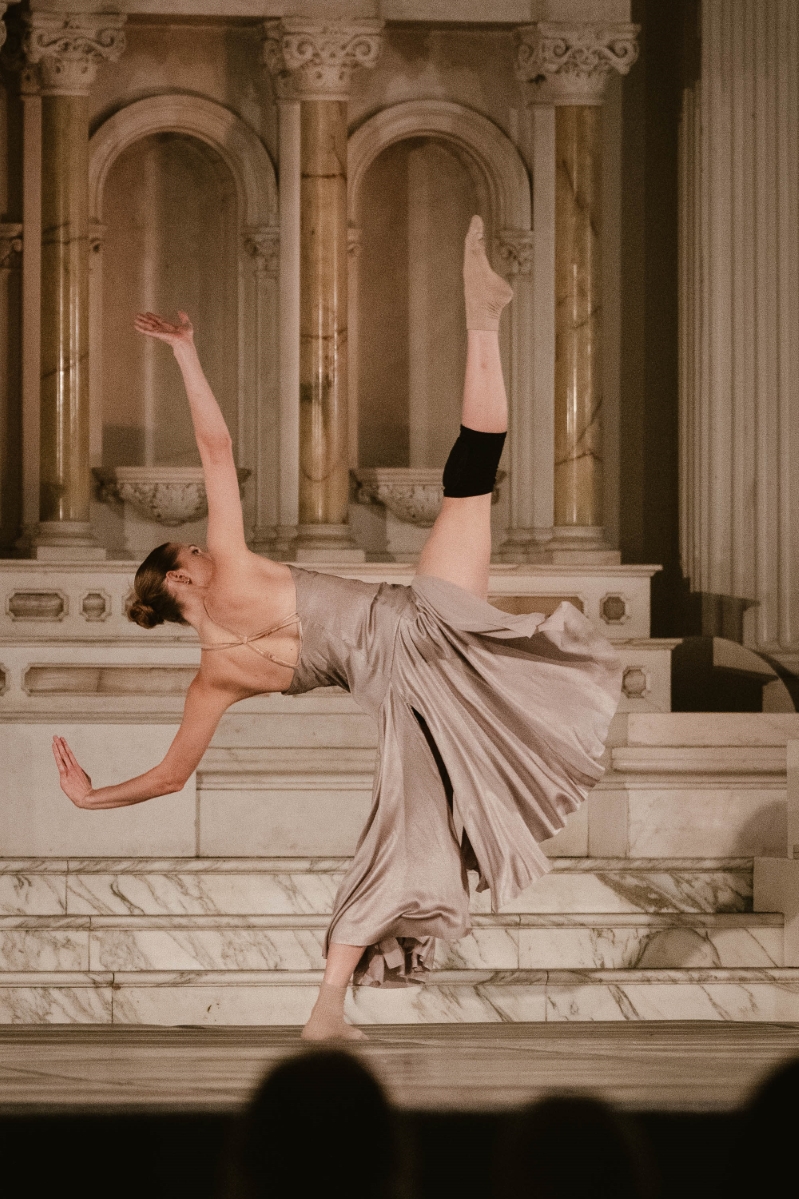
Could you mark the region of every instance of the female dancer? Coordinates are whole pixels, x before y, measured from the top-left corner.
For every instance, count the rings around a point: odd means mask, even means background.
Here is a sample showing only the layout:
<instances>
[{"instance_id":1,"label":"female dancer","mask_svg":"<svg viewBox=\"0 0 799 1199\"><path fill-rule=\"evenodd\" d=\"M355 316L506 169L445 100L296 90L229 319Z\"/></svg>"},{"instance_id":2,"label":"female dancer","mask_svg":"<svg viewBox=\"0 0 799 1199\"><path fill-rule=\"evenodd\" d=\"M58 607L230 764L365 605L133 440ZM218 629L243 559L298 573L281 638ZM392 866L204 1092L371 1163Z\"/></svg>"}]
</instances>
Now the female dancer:
<instances>
[{"instance_id":1,"label":"female dancer","mask_svg":"<svg viewBox=\"0 0 799 1199\"><path fill-rule=\"evenodd\" d=\"M468 343L461 430L444 471L444 499L410 587L347 580L273 562L250 552L246 545L231 438L198 361L188 317L175 326L150 313L136 317L135 329L170 344L182 372L205 476L208 499L208 548L169 543L155 549L137 570L130 618L147 629L166 620L190 624L197 630L203 652L200 669L188 690L182 724L164 760L150 771L122 784L94 789L63 738L53 739L62 788L76 806L95 810L125 806L180 790L199 763L224 711L240 699L272 691L296 694L321 686L342 685L378 722L379 750L372 809L349 870L338 891L327 936L325 980L302 1036L310 1040L364 1036L343 1019L347 984L396 985L422 980L432 960L435 937L454 941L469 931L467 868L479 871L479 889L490 887L495 908L502 906L550 867L538 843L554 835L601 775L600 756L619 693L619 666L610 646L572 605L563 602L552 616L509 616L488 605L491 495L507 426L507 408L498 343L499 314L512 297L511 287L491 270L485 253L482 221L475 216L465 241L464 274Z\"/></svg>"}]
</instances>

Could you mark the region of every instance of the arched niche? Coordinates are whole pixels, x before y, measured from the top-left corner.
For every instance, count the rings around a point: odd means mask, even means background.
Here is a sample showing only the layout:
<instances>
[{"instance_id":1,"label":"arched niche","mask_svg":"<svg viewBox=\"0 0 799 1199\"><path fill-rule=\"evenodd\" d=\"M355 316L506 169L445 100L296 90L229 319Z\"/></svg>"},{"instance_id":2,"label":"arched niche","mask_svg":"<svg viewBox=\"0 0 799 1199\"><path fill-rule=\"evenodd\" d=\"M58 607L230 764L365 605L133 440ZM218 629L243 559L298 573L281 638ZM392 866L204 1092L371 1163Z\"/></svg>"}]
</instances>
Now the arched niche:
<instances>
[{"instance_id":1,"label":"arched niche","mask_svg":"<svg viewBox=\"0 0 799 1199\"><path fill-rule=\"evenodd\" d=\"M406 223L402 232L409 244L405 262L392 264L384 273L395 277L408 298L407 323L418 335L409 335L402 365L403 348L390 343L393 335L360 291L375 290L365 272L385 269L365 260L361 212L370 174L387 168L392 155L398 160L417 154L416 164L402 168L408 173L418 169L435 191L448 173L455 187L459 168L471 203L484 218L494 265L511 279L517 296L503 325L503 353L510 405L508 464L510 468L510 525L518 524L518 490L530 484L523 469L518 469L530 435L532 332L532 222L530 178L520 155L510 139L488 118L452 101L409 101L380 111L350 136L348 150L350 253L350 448L352 465L359 465L359 423L360 406L383 404L374 376L360 379L361 347L368 338L370 366L383 352L386 362L394 361L407 384L406 424L426 423L418 410L420 386L424 395L424 375L429 377L426 402L432 408L431 389L437 378L434 357L446 340L448 347L463 325L459 259L468 213L452 204L451 218L464 228L442 230L451 262L441 263L451 307L442 323L441 337L432 336L428 315L411 310L414 271L423 279L417 296L438 297L441 281L427 277ZM422 462L419 448L412 452L410 431L402 432L395 414L393 427L377 433L393 446L394 455L407 454L411 465L439 465L438 414L429 410L426 420L432 447L429 461ZM412 365L410 358L427 342L427 357ZM450 424L452 400L449 396L444 420ZM417 196L415 220L424 209ZM371 460L376 454L372 443L367 451ZM435 156L439 154L441 170L436 172ZM404 465L396 460L385 465Z\"/></svg>"},{"instance_id":2,"label":"arched niche","mask_svg":"<svg viewBox=\"0 0 799 1199\"><path fill-rule=\"evenodd\" d=\"M260 139L237 115L213 101L197 96L163 95L140 100L120 110L101 125L90 140L89 208L92 243L90 290L90 378L93 464L102 464L104 390L114 373L104 368L103 355L110 353L109 334L116 340L120 314L103 312L103 298L118 294L119 288L104 286L103 274L119 265L107 260L113 244L106 245L106 216L119 223L120 185L127 169L132 193L146 184L136 177L137 164L156 173L162 188L172 186L176 205L180 203L181 178L194 192L194 220L208 221L208 237L173 238L175 255L181 254L188 291L212 292L201 305L198 344L207 343L210 368L236 437L237 461L253 473L244 496L249 536L256 544L268 542L276 520L277 453L278 197L273 165ZM160 230L161 263L154 254L151 271L168 273L169 228ZM176 457L185 461L184 431L174 437ZM173 212L163 216L165 197L160 196L162 226L178 219ZM195 241L196 263L186 261ZM159 291L171 297L174 282ZM107 206L108 195L114 198L115 214ZM141 377L143 391L153 386ZM173 366L166 359L158 368Z\"/></svg>"}]
</instances>

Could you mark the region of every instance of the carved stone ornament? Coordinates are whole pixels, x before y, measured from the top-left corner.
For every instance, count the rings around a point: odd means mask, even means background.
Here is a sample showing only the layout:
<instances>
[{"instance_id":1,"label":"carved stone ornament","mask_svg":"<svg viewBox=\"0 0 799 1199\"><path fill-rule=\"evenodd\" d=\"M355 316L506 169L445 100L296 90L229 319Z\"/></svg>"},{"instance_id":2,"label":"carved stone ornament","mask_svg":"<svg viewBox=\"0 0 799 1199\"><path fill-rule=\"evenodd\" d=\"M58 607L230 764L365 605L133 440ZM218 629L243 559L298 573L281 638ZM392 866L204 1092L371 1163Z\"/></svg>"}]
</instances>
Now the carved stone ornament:
<instances>
[{"instance_id":1,"label":"carved stone ornament","mask_svg":"<svg viewBox=\"0 0 799 1199\"><path fill-rule=\"evenodd\" d=\"M382 20L320 22L298 18L285 18L265 22L262 60L275 80L276 90L281 98L308 99L344 99L348 98L353 68L360 67L373 68L378 61L382 47Z\"/></svg>"},{"instance_id":2,"label":"carved stone ornament","mask_svg":"<svg viewBox=\"0 0 799 1199\"><path fill-rule=\"evenodd\" d=\"M0 47L1 49L6 40L7 33L5 25L2 20L7 8L7 3L0 3Z\"/></svg>"},{"instance_id":3,"label":"carved stone ornament","mask_svg":"<svg viewBox=\"0 0 799 1199\"><path fill-rule=\"evenodd\" d=\"M612 69L625 76L638 58L637 36L640 26L631 24L540 22L517 29L516 73L521 80L535 85L532 100L544 103L597 105L601 103L607 78Z\"/></svg>"},{"instance_id":4,"label":"carved stone ornament","mask_svg":"<svg viewBox=\"0 0 799 1199\"><path fill-rule=\"evenodd\" d=\"M145 466L137 467L95 468L93 472L99 484L99 498L107 502L117 500L128 503L147 519L171 528L207 517L207 499L202 467ZM238 468L239 490L252 472L244 468Z\"/></svg>"},{"instance_id":5,"label":"carved stone ornament","mask_svg":"<svg viewBox=\"0 0 799 1199\"><path fill-rule=\"evenodd\" d=\"M528 277L532 275L533 263L533 235L531 230L503 230L497 241L497 250L499 259L505 273L509 276L517 276Z\"/></svg>"},{"instance_id":6,"label":"carved stone ornament","mask_svg":"<svg viewBox=\"0 0 799 1199\"><path fill-rule=\"evenodd\" d=\"M255 261L257 271L272 276L277 276L279 271L280 231L278 227L265 226L263 227L251 227L245 230L244 237L244 247L246 251Z\"/></svg>"},{"instance_id":7,"label":"carved stone ornament","mask_svg":"<svg viewBox=\"0 0 799 1199\"><path fill-rule=\"evenodd\" d=\"M0 269L10 269L19 265L23 244L23 225L14 223L0 223Z\"/></svg>"},{"instance_id":8,"label":"carved stone ornament","mask_svg":"<svg viewBox=\"0 0 799 1199\"><path fill-rule=\"evenodd\" d=\"M125 49L124 15L111 13L99 14L63 14L44 12L36 12L28 15L24 46L28 62L38 67L42 93L52 95L88 95L99 63L115 61Z\"/></svg>"},{"instance_id":9,"label":"carved stone ornament","mask_svg":"<svg viewBox=\"0 0 799 1199\"><path fill-rule=\"evenodd\" d=\"M357 468L352 472L358 484L357 499L359 503L369 504L375 502L383 505L400 521L426 528L432 526L439 512L443 496L442 468L377 468ZM492 502L497 502L499 495L495 487ZM504 472L498 472L498 484L504 477Z\"/></svg>"},{"instance_id":10,"label":"carved stone ornament","mask_svg":"<svg viewBox=\"0 0 799 1199\"><path fill-rule=\"evenodd\" d=\"M651 688L648 672L641 666L630 666L625 669L622 682L622 691L627 698L637 700L643 699L648 695Z\"/></svg>"}]
</instances>

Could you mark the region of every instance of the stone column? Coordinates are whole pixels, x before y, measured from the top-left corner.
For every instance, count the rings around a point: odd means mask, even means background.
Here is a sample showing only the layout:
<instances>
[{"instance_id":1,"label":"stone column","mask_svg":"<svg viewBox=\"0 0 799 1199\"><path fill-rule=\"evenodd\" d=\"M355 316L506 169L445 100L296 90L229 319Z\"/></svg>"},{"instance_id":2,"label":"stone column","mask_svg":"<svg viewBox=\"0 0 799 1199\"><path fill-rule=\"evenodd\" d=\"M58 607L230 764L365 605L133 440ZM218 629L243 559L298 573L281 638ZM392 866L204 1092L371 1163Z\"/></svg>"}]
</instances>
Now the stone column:
<instances>
[{"instance_id":1,"label":"stone column","mask_svg":"<svg viewBox=\"0 0 799 1199\"><path fill-rule=\"evenodd\" d=\"M637 58L636 26L541 22L517 30L517 74L529 85L528 102L554 108L555 238L554 288L555 294L554 397L555 453L554 476L554 536L549 549L558 556L562 551L587 563L607 560L609 553L603 526L601 327L601 107L606 79L611 69L626 74Z\"/></svg>"},{"instance_id":2,"label":"stone column","mask_svg":"<svg viewBox=\"0 0 799 1199\"><path fill-rule=\"evenodd\" d=\"M361 560L363 556L350 539L348 528L349 475L347 359L347 281L348 259L347 220L347 101L352 71L357 66L374 67L380 54L382 22L374 21L324 23L286 17L266 24L264 58L283 98L300 100L300 254L299 525L296 552L298 561Z\"/></svg>"},{"instance_id":3,"label":"stone column","mask_svg":"<svg viewBox=\"0 0 799 1199\"><path fill-rule=\"evenodd\" d=\"M29 16L25 44L28 61L38 68L41 93L42 181L40 463L39 529L34 539L36 557L47 560L104 558L104 552L96 543L90 527L88 348L88 253L88 93L100 62L115 60L124 48L123 17L115 14L69 15L34 13Z\"/></svg>"},{"instance_id":4,"label":"stone column","mask_svg":"<svg viewBox=\"0 0 799 1199\"><path fill-rule=\"evenodd\" d=\"M799 670L799 422L797 407L799 360L799 13L793 0L703 0L695 75L683 92L680 156L680 445L682 566L694 592L701 596L702 629L706 634L733 636Z\"/></svg>"},{"instance_id":5,"label":"stone column","mask_svg":"<svg viewBox=\"0 0 799 1199\"><path fill-rule=\"evenodd\" d=\"M21 500L22 483L21 460L21 289L20 284L23 225L19 223L0 223L0 327L4 342L0 359L3 364L0 374L0 556L6 556L13 551L20 529L22 513ZM5 29L0 21L0 31Z\"/></svg>"}]
</instances>

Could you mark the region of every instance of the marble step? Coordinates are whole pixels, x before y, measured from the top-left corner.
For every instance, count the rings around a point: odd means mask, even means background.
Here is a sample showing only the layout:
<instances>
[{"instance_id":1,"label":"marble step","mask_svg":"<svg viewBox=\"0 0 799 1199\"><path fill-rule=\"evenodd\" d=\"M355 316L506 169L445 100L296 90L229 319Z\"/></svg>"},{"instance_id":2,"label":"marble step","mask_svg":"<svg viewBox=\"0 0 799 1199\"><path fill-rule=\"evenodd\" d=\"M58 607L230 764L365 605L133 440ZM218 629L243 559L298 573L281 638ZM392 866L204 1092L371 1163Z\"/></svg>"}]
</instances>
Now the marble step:
<instances>
[{"instance_id":1,"label":"marble step","mask_svg":"<svg viewBox=\"0 0 799 1199\"><path fill-rule=\"evenodd\" d=\"M0 859L0 915L326 915L331 910L336 890L349 861L345 858L290 858L54 859ZM503 914L568 913L746 912L752 909L752 858L554 858L552 871L504 908ZM473 895L473 912L490 913L490 896L486 892Z\"/></svg>"},{"instance_id":2,"label":"marble step","mask_svg":"<svg viewBox=\"0 0 799 1199\"><path fill-rule=\"evenodd\" d=\"M353 1021L366 1025L396 1024L597 1021L655 1021L670 1020L799 1022L799 969L715 969L667 970L467 970L434 972L427 985L393 989L358 988L348 996L348 1015ZM0 1023L35 1024L55 1023L177 1025L248 1025L299 1026L308 1018L321 976L320 971L192 971L112 972L0 973Z\"/></svg>"},{"instance_id":3,"label":"marble step","mask_svg":"<svg viewBox=\"0 0 799 1199\"><path fill-rule=\"evenodd\" d=\"M593 969L776 967L783 964L783 916L769 913L698 913L634 914L615 915L529 914L475 915L473 931L454 945L437 945L437 965L444 970ZM322 969L326 916L10 916L0 917L0 971L230 971L253 970L288 971Z\"/></svg>"}]
</instances>

